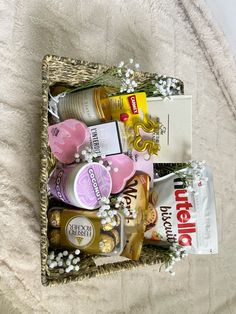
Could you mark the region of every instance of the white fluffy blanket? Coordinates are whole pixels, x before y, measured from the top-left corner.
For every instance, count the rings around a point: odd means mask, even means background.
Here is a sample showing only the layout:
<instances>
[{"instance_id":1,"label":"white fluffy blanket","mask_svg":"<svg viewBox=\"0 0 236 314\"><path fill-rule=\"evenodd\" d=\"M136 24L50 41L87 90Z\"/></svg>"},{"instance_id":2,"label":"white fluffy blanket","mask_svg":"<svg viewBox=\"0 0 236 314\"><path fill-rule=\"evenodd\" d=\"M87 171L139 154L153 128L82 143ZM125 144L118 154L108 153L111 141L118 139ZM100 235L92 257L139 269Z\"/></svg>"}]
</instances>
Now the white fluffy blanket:
<instances>
[{"instance_id":1,"label":"white fluffy blanket","mask_svg":"<svg viewBox=\"0 0 236 314\"><path fill-rule=\"evenodd\" d=\"M236 212L235 208L236 140L235 108L236 92L235 65L227 44L222 33L218 30L202 0L193 1L187 0L66 0L0 0L0 147L0 313L144 313L234 313L236 306L236 265L235 240ZM45 288L40 283L40 257L39 196L38 192L39 178L40 114L41 90L41 61L43 56L49 53L116 65L120 60L132 57L142 65L142 70L171 75L181 78L185 84L185 94L193 94L193 158L207 160L214 172L219 240L219 256L190 256L176 266L176 276L172 278L165 273L160 273L158 266L147 267L76 283Z\"/></svg>"}]
</instances>

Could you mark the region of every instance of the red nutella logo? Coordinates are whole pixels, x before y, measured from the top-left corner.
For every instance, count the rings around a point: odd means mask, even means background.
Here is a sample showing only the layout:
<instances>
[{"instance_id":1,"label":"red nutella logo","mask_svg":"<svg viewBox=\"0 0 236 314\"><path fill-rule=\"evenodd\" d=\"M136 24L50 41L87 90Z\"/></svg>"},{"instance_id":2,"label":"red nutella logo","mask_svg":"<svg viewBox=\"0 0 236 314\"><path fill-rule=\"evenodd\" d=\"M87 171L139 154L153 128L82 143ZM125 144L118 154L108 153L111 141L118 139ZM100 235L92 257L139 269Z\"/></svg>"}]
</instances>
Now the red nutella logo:
<instances>
[{"instance_id":1,"label":"red nutella logo","mask_svg":"<svg viewBox=\"0 0 236 314\"><path fill-rule=\"evenodd\" d=\"M133 114L137 114L139 113L138 111L138 107L136 99L136 96L134 95L130 96L129 95L128 99L130 106L131 109Z\"/></svg>"},{"instance_id":2,"label":"red nutella logo","mask_svg":"<svg viewBox=\"0 0 236 314\"><path fill-rule=\"evenodd\" d=\"M174 179L174 182L176 206L177 215L176 216L179 223L178 224L178 244L182 246L191 246L192 244L192 234L197 232L196 231L196 224L194 223L189 223L189 220L191 220L191 213L190 209L192 208L192 204L189 201L187 195L187 190L183 188L185 186L180 178L176 178L178 179ZM183 183L181 184L177 184L177 182Z\"/></svg>"},{"instance_id":3,"label":"red nutella logo","mask_svg":"<svg viewBox=\"0 0 236 314\"><path fill-rule=\"evenodd\" d=\"M174 190L175 204L175 210L177 222L177 229L178 227L177 234L173 233L172 216L173 212L171 206L160 206L161 216L166 235L167 241L171 243L177 243L181 246L185 247L186 246L192 246L192 235L196 233L196 226L195 222L189 222L191 219L191 211L192 205L189 201L187 195L187 191L184 184L180 178L176 178L174 181L174 186L175 192Z\"/></svg>"}]
</instances>

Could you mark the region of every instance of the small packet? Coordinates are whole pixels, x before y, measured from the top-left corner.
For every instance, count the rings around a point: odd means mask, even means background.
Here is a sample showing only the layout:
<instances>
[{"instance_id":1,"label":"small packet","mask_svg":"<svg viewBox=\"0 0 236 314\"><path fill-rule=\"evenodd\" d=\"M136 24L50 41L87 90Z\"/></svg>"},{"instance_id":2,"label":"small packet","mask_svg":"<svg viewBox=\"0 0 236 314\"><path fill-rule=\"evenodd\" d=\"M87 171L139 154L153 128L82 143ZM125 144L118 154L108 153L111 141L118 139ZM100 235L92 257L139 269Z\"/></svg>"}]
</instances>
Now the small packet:
<instances>
[{"instance_id":1,"label":"small packet","mask_svg":"<svg viewBox=\"0 0 236 314\"><path fill-rule=\"evenodd\" d=\"M149 176L146 174L140 174L135 175L127 184L123 192L124 205L131 213L134 212L137 214L133 217L125 217L124 224L124 228L126 239L126 244L124 249L121 255L129 258L136 261L139 259L141 253L144 236L144 233L146 225L146 215L148 203L149 181Z\"/></svg>"},{"instance_id":2,"label":"small packet","mask_svg":"<svg viewBox=\"0 0 236 314\"><path fill-rule=\"evenodd\" d=\"M124 230L123 217L119 213L116 217L116 226L114 227L108 224L105 226L101 225L100 218L97 217L97 212L95 211L76 210L64 208L53 208L49 210L48 217L50 229L48 235L50 246L54 248L58 248L73 249L77 248L87 253L92 254L106 255L111 256L116 255L120 255L124 247Z\"/></svg>"},{"instance_id":3,"label":"small packet","mask_svg":"<svg viewBox=\"0 0 236 314\"><path fill-rule=\"evenodd\" d=\"M169 174L156 180L153 191L155 192L154 200L157 204L149 203L147 223L145 235L145 243L155 245L164 245L176 243L184 248L187 253L200 254L218 253L218 250L215 205L212 171L208 167L196 162L194 166L177 171L179 172Z\"/></svg>"}]
</instances>

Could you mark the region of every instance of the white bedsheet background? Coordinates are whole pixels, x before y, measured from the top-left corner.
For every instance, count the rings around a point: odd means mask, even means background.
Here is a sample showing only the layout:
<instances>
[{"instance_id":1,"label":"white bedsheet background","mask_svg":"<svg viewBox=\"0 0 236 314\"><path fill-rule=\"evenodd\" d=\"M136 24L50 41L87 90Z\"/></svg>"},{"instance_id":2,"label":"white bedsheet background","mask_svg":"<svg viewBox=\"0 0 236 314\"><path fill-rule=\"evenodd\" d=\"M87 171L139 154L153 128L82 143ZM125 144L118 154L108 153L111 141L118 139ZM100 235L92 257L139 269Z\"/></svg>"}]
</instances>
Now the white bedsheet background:
<instances>
[{"instance_id":1,"label":"white bedsheet background","mask_svg":"<svg viewBox=\"0 0 236 314\"><path fill-rule=\"evenodd\" d=\"M236 213L235 209L236 141L235 109L236 89L235 65L223 35L218 30L202 1L174 0L145 1L137 0L95 0L88 1L64 0L11 0L0 0L0 183L0 294L1 298L0 313L144 313L234 313L236 308L236 264L235 243ZM39 197L38 193L39 171L41 80L41 61L43 56L49 53L74 57L91 61L114 64L132 57L141 64L143 70L176 76L185 82L185 94L193 94L193 158L207 160L214 172L219 240L219 254L215 256L190 256L176 266L176 276L172 278L165 273L160 273L158 266L147 267L71 284L46 288L40 285L40 256Z\"/></svg>"}]
</instances>

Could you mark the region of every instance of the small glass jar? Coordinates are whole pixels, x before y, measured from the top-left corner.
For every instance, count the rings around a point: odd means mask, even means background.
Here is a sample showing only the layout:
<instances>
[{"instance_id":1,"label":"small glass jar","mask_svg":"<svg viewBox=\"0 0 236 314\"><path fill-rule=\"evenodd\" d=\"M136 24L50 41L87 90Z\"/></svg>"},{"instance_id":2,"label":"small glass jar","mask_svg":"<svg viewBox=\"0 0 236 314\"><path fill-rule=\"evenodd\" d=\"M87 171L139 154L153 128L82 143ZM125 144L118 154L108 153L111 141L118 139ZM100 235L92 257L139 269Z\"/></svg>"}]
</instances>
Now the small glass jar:
<instances>
[{"instance_id":1,"label":"small glass jar","mask_svg":"<svg viewBox=\"0 0 236 314\"><path fill-rule=\"evenodd\" d=\"M72 118L82 121L87 125L93 125L105 122L111 120L111 113L108 98L108 89L105 87L97 87L69 93L59 99L58 110L59 117L61 121Z\"/></svg>"}]
</instances>

